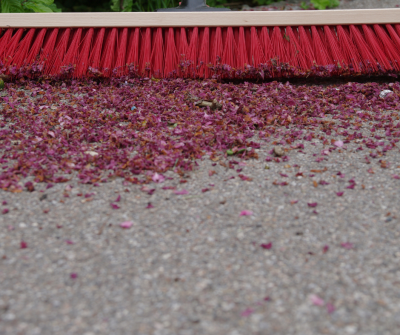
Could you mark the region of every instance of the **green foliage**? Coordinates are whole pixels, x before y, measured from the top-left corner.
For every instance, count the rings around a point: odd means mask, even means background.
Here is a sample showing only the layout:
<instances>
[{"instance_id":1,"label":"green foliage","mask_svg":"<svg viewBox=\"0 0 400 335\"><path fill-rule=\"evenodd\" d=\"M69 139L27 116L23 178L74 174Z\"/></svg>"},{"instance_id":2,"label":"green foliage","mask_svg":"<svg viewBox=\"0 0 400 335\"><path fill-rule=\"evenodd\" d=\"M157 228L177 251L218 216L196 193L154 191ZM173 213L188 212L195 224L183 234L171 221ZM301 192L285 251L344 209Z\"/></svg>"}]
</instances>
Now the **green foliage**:
<instances>
[{"instance_id":1,"label":"green foliage","mask_svg":"<svg viewBox=\"0 0 400 335\"><path fill-rule=\"evenodd\" d=\"M300 5L300 7L304 10L308 10L310 6L305 2L303 0Z\"/></svg>"},{"instance_id":2,"label":"green foliage","mask_svg":"<svg viewBox=\"0 0 400 335\"><path fill-rule=\"evenodd\" d=\"M280 1L278 0L256 0L254 1L256 6L264 6L269 5L275 2Z\"/></svg>"},{"instance_id":3,"label":"green foliage","mask_svg":"<svg viewBox=\"0 0 400 335\"><path fill-rule=\"evenodd\" d=\"M324 9L328 8L332 8L336 7L340 4L339 1L340 0L311 0L311 2L316 9L324 10Z\"/></svg>"},{"instance_id":4,"label":"green foliage","mask_svg":"<svg viewBox=\"0 0 400 335\"><path fill-rule=\"evenodd\" d=\"M0 0L1 4L1 13L41 13L60 12L61 10L54 4L54 0Z\"/></svg>"},{"instance_id":5,"label":"green foliage","mask_svg":"<svg viewBox=\"0 0 400 335\"><path fill-rule=\"evenodd\" d=\"M110 12L110 6L111 0L54 0L57 7L61 8L63 12Z\"/></svg>"},{"instance_id":6,"label":"green foliage","mask_svg":"<svg viewBox=\"0 0 400 335\"><path fill-rule=\"evenodd\" d=\"M180 1L178 0L139 0L135 1L131 0L111 0L111 9L114 11L120 11L127 12L131 11L140 12L149 12L154 11L159 8L170 8L178 6ZM208 0L207 4L212 7L222 7L228 0ZM257 0L257 2L267 2L272 0Z\"/></svg>"}]
</instances>

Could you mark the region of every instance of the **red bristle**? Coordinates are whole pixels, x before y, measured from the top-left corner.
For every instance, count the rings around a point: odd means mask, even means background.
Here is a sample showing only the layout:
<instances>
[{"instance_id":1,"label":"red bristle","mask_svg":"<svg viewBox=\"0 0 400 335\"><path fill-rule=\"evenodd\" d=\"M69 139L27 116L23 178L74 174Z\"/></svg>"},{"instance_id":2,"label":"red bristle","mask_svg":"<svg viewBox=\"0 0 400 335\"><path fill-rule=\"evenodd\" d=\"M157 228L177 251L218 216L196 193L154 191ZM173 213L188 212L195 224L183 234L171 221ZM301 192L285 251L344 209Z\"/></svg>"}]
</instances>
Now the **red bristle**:
<instances>
[{"instance_id":1,"label":"red bristle","mask_svg":"<svg viewBox=\"0 0 400 335\"><path fill-rule=\"evenodd\" d=\"M97 70L100 71L101 63L101 57L102 49L105 37L106 29L104 28L100 28L97 32L94 41L92 49L90 53L89 64L89 68L90 66L93 70Z\"/></svg>"},{"instance_id":2,"label":"red bristle","mask_svg":"<svg viewBox=\"0 0 400 335\"><path fill-rule=\"evenodd\" d=\"M246 49L247 53L247 57L249 61L249 65L251 65L253 64L252 60L251 49L251 40L252 42L251 35L251 28L253 27L244 27L245 37ZM257 33L256 31L256 35L258 39Z\"/></svg>"},{"instance_id":3,"label":"red bristle","mask_svg":"<svg viewBox=\"0 0 400 335\"><path fill-rule=\"evenodd\" d=\"M328 49L329 50L334 64L340 67L347 67L347 63L345 62L345 58L342 53L339 47L338 40L336 34L333 29L335 28L328 26L324 26L324 30L327 41Z\"/></svg>"},{"instance_id":4,"label":"red bristle","mask_svg":"<svg viewBox=\"0 0 400 335\"><path fill-rule=\"evenodd\" d=\"M42 28L34 39L34 40L27 56L25 60L25 64L31 64L39 58L39 55L43 45L44 45L44 41L47 29L46 28Z\"/></svg>"},{"instance_id":5,"label":"red bristle","mask_svg":"<svg viewBox=\"0 0 400 335\"><path fill-rule=\"evenodd\" d=\"M350 37L344 28L340 25L338 25L337 28L338 42L339 40L339 46L342 52L343 56L347 57L346 58L346 61L348 65L353 67L354 72L359 73L361 72L361 68L360 66L362 62L362 61L356 48L350 38Z\"/></svg>"},{"instance_id":6,"label":"red bristle","mask_svg":"<svg viewBox=\"0 0 400 335\"><path fill-rule=\"evenodd\" d=\"M223 65L227 65L231 67L231 68L235 68L236 64L237 47L234 38L233 30L231 26L226 29L226 35L224 49L222 58L221 62Z\"/></svg>"},{"instance_id":7,"label":"red bristle","mask_svg":"<svg viewBox=\"0 0 400 335\"><path fill-rule=\"evenodd\" d=\"M175 46L178 53L180 42L180 30L182 29L178 28L174 28L174 34Z\"/></svg>"},{"instance_id":8,"label":"red bristle","mask_svg":"<svg viewBox=\"0 0 400 335\"><path fill-rule=\"evenodd\" d=\"M237 69L244 69L249 63L247 55L246 44L244 29L243 27L239 27L238 32L237 38L239 38L235 41L237 41L236 66Z\"/></svg>"},{"instance_id":9,"label":"red bristle","mask_svg":"<svg viewBox=\"0 0 400 335\"><path fill-rule=\"evenodd\" d=\"M62 62L61 67L70 66L75 66L75 70L79 59L79 47L81 43L82 32L82 28L77 28L74 33L72 37L71 42L68 47L68 50L64 57Z\"/></svg>"},{"instance_id":10,"label":"red bristle","mask_svg":"<svg viewBox=\"0 0 400 335\"><path fill-rule=\"evenodd\" d=\"M14 56L11 62L13 66L14 65L18 68L19 68L24 65L26 65L26 58L27 56L35 34L36 30L35 28L31 28L19 44Z\"/></svg>"},{"instance_id":11,"label":"red bristle","mask_svg":"<svg viewBox=\"0 0 400 335\"><path fill-rule=\"evenodd\" d=\"M149 76L150 75L151 65L151 49L152 45L151 36L151 28L147 27L145 31L144 36L142 36L141 48L140 59L140 68L139 70L141 75L145 75Z\"/></svg>"},{"instance_id":12,"label":"red bristle","mask_svg":"<svg viewBox=\"0 0 400 335\"><path fill-rule=\"evenodd\" d=\"M369 50L374 60L386 70L392 70L392 67L390 63L388 58L386 57L384 49L388 46L385 45L385 47L377 37L372 29L370 25L362 25L362 29L364 33L365 39L365 44L369 46ZM359 31L356 27L351 31ZM362 57L365 58L365 56Z\"/></svg>"},{"instance_id":13,"label":"red bristle","mask_svg":"<svg viewBox=\"0 0 400 335\"><path fill-rule=\"evenodd\" d=\"M303 51L300 47L299 43L298 38L292 28L292 27L288 26L287 28L286 26L286 33L292 46L292 52L293 52L292 56L294 60L292 62L296 67L297 65L300 69L304 70L308 69L308 63L305 56Z\"/></svg>"},{"instance_id":14,"label":"red bristle","mask_svg":"<svg viewBox=\"0 0 400 335\"><path fill-rule=\"evenodd\" d=\"M250 64L255 67L257 67L261 64L265 63L265 57L263 52L262 47L257 34L257 28L255 27L251 27L249 31L250 33L250 39L249 37L250 43Z\"/></svg>"},{"instance_id":15,"label":"red bristle","mask_svg":"<svg viewBox=\"0 0 400 335\"><path fill-rule=\"evenodd\" d=\"M190 63L189 70L189 74L188 72L189 77L196 77L196 69L198 62L199 44L198 27L194 27L190 35L191 35L190 41L187 54L187 59Z\"/></svg>"},{"instance_id":16,"label":"red bristle","mask_svg":"<svg viewBox=\"0 0 400 335\"><path fill-rule=\"evenodd\" d=\"M317 64L325 66L332 63L333 62L328 53L316 27L315 26L311 26L312 37L313 49Z\"/></svg>"},{"instance_id":17,"label":"red bristle","mask_svg":"<svg viewBox=\"0 0 400 335\"><path fill-rule=\"evenodd\" d=\"M289 26L288 26L284 28L282 26L282 33L287 56L288 58L288 62L291 66L298 67L299 67L299 63L298 54L299 53L298 49L296 45L296 41L291 27Z\"/></svg>"},{"instance_id":18,"label":"red bristle","mask_svg":"<svg viewBox=\"0 0 400 335\"><path fill-rule=\"evenodd\" d=\"M380 47L384 46L382 49L391 63L391 64L396 70L400 70L400 67L398 62L400 61L400 54L395 45L387 34L385 30L381 25L375 24L374 23L373 27L376 34L380 41Z\"/></svg>"},{"instance_id":19,"label":"red bristle","mask_svg":"<svg viewBox=\"0 0 400 335\"><path fill-rule=\"evenodd\" d=\"M50 62L53 51L54 52L58 34L59 30L58 28L53 28L55 29L48 29L47 35L45 41L43 49L40 55L40 62L42 62L44 67L44 72L46 72Z\"/></svg>"},{"instance_id":20,"label":"red bristle","mask_svg":"<svg viewBox=\"0 0 400 335\"><path fill-rule=\"evenodd\" d=\"M63 57L64 57L67 50L71 29L70 28L66 28L58 38L57 37L56 47L48 64L49 64L48 68L45 70L46 74L50 74L55 75L60 73L61 66Z\"/></svg>"},{"instance_id":21,"label":"red bristle","mask_svg":"<svg viewBox=\"0 0 400 335\"><path fill-rule=\"evenodd\" d=\"M187 54L189 45L188 44L187 36L185 28L181 28L180 31L180 35L178 52L180 59L186 59Z\"/></svg>"},{"instance_id":22,"label":"red bristle","mask_svg":"<svg viewBox=\"0 0 400 335\"><path fill-rule=\"evenodd\" d=\"M178 75L184 77L182 76L186 76L187 72L184 63L186 62L188 50L188 44L187 39L186 28L181 27L179 30L179 39L177 44L178 58Z\"/></svg>"},{"instance_id":23,"label":"red bristle","mask_svg":"<svg viewBox=\"0 0 400 335\"><path fill-rule=\"evenodd\" d=\"M126 55L128 40L128 28L122 28L124 29L120 29L119 34L117 52L117 58L115 63L116 73L119 77L120 76L127 72L126 71L125 64L126 66Z\"/></svg>"},{"instance_id":24,"label":"red bristle","mask_svg":"<svg viewBox=\"0 0 400 335\"><path fill-rule=\"evenodd\" d=\"M228 28L224 27L221 29L222 35L222 42L225 47L227 36Z\"/></svg>"},{"instance_id":25,"label":"red bristle","mask_svg":"<svg viewBox=\"0 0 400 335\"><path fill-rule=\"evenodd\" d=\"M139 67L139 57L140 53L139 52L140 32L140 28L137 27L130 33L128 43L128 49L126 61L126 64L130 66L130 65L134 65L135 67Z\"/></svg>"},{"instance_id":26,"label":"red bristle","mask_svg":"<svg viewBox=\"0 0 400 335\"><path fill-rule=\"evenodd\" d=\"M398 36L400 36L400 24L395 24L394 27L396 31Z\"/></svg>"},{"instance_id":27,"label":"red bristle","mask_svg":"<svg viewBox=\"0 0 400 335\"><path fill-rule=\"evenodd\" d=\"M273 57L271 42L267 27L266 28L265 26L261 28L260 35L259 39L260 39L261 46L263 50L266 62L268 62L269 63Z\"/></svg>"},{"instance_id":28,"label":"red bristle","mask_svg":"<svg viewBox=\"0 0 400 335\"><path fill-rule=\"evenodd\" d=\"M213 30L213 35L211 39L212 46L211 51L211 57L210 61L214 66L221 62L223 53L222 31L221 27L216 27L214 31Z\"/></svg>"},{"instance_id":29,"label":"red bristle","mask_svg":"<svg viewBox=\"0 0 400 335\"><path fill-rule=\"evenodd\" d=\"M240 27L233 27L233 32L235 41L237 46L238 46L239 34Z\"/></svg>"},{"instance_id":30,"label":"red bristle","mask_svg":"<svg viewBox=\"0 0 400 335\"><path fill-rule=\"evenodd\" d=\"M75 77L80 78L86 75L88 70L89 64L90 51L94 34L94 28L89 28L85 35L84 40L83 38L81 49L80 47L79 59L78 59L74 75Z\"/></svg>"},{"instance_id":31,"label":"red bristle","mask_svg":"<svg viewBox=\"0 0 400 335\"><path fill-rule=\"evenodd\" d=\"M199 77L204 78L209 78L210 71L209 70L208 64L210 63L210 32L208 27L205 27L202 34L200 51L199 54L199 68L198 73Z\"/></svg>"},{"instance_id":32,"label":"red bristle","mask_svg":"<svg viewBox=\"0 0 400 335\"><path fill-rule=\"evenodd\" d=\"M358 28L353 25L349 26L350 31L350 35L354 42L361 56L362 61L366 69L370 68L374 71L378 71L377 58L378 62L385 61L382 65L386 67L387 64L391 69L389 62L386 60L380 59L380 55L379 51L372 54L371 50L362 35ZM370 42L371 47L378 45L374 39L375 38L371 38L371 31L367 30L366 35L366 40Z\"/></svg>"},{"instance_id":33,"label":"red bristle","mask_svg":"<svg viewBox=\"0 0 400 335\"><path fill-rule=\"evenodd\" d=\"M166 40L165 54L164 75L165 78L169 77L176 76L176 72L178 68L178 61L179 59L178 54L175 43L174 28L170 27L169 29L168 27L168 32Z\"/></svg>"},{"instance_id":34,"label":"red bristle","mask_svg":"<svg viewBox=\"0 0 400 335\"><path fill-rule=\"evenodd\" d=\"M117 41L118 37L118 29L116 28L112 28L107 37L105 41L104 47L102 52L101 69L105 76L110 76L114 67Z\"/></svg>"},{"instance_id":35,"label":"red bristle","mask_svg":"<svg viewBox=\"0 0 400 335\"><path fill-rule=\"evenodd\" d=\"M11 62L12 59L17 49L20 42L21 38L23 34L24 29L23 28L19 28L21 29L18 29L10 40L4 51L4 61L7 63Z\"/></svg>"},{"instance_id":36,"label":"red bristle","mask_svg":"<svg viewBox=\"0 0 400 335\"><path fill-rule=\"evenodd\" d=\"M12 37L13 30L14 29L10 28L9 29L8 28L2 37L1 36L0 43L0 59L3 60L3 55L5 50L7 50L7 46L9 43Z\"/></svg>"},{"instance_id":37,"label":"red bristle","mask_svg":"<svg viewBox=\"0 0 400 335\"><path fill-rule=\"evenodd\" d=\"M155 34L153 48L151 56L151 62L152 72L155 78L162 78L164 71L164 56L163 35L163 29L161 28L157 28Z\"/></svg>"},{"instance_id":38,"label":"red bristle","mask_svg":"<svg viewBox=\"0 0 400 335\"><path fill-rule=\"evenodd\" d=\"M271 37L271 44L273 52L273 58L277 59L279 64L280 63L286 63L290 60L289 59L286 46L287 46L283 37L283 34L280 27L276 26L273 29Z\"/></svg>"},{"instance_id":39,"label":"red bristle","mask_svg":"<svg viewBox=\"0 0 400 335\"><path fill-rule=\"evenodd\" d=\"M313 66L316 61L316 58L313 49L312 44L310 40L306 30L307 29L302 26L298 26L299 36L299 45L301 48L303 52L305 60L308 64L307 67L310 68Z\"/></svg>"},{"instance_id":40,"label":"red bristle","mask_svg":"<svg viewBox=\"0 0 400 335\"><path fill-rule=\"evenodd\" d=\"M400 38L391 24L386 24L386 28L390 35L392 41L395 45L398 50L400 50Z\"/></svg>"}]
</instances>

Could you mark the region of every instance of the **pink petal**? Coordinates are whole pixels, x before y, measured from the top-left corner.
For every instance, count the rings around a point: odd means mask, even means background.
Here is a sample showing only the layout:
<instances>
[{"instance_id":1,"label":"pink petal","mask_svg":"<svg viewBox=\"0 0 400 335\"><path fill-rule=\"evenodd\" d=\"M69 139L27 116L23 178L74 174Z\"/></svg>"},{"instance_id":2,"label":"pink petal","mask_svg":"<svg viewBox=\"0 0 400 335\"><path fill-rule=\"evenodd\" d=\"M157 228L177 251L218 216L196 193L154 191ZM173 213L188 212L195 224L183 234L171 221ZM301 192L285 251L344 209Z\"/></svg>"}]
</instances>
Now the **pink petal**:
<instances>
[{"instance_id":1,"label":"pink petal","mask_svg":"<svg viewBox=\"0 0 400 335\"><path fill-rule=\"evenodd\" d=\"M175 194L180 195L185 195L189 193L186 189L183 189L179 191L178 190L174 191Z\"/></svg>"},{"instance_id":2,"label":"pink petal","mask_svg":"<svg viewBox=\"0 0 400 335\"><path fill-rule=\"evenodd\" d=\"M130 227L134 224L130 221L124 221L126 222L122 222L120 225L121 228L127 229L132 228Z\"/></svg>"},{"instance_id":3,"label":"pink petal","mask_svg":"<svg viewBox=\"0 0 400 335\"><path fill-rule=\"evenodd\" d=\"M335 311L335 306L333 304L329 303L327 303L326 306L327 311L330 315L331 314Z\"/></svg>"},{"instance_id":4,"label":"pink petal","mask_svg":"<svg viewBox=\"0 0 400 335\"><path fill-rule=\"evenodd\" d=\"M343 196L344 192L337 192L336 195L339 196Z\"/></svg>"},{"instance_id":5,"label":"pink petal","mask_svg":"<svg viewBox=\"0 0 400 335\"><path fill-rule=\"evenodd\" d=\"M391 176L395 179L400 179L400 176L398 175L393 175Z\"/></svg>"},{"instance_id":6,"label":"pink petal","mask_svg":"<svg viewBox=\"0 0 400 335\"><path fill-rule=\"evenodd\" d=\"M311 207L316 207L317 205L316 201L315 203L308 203L308 206Z\"/></svg>"},{"instance_id":7,"label":"pink petal","mask_svg":"<svg viewBox=\"0 0 400 335\"><path fill-rule=\"evenodd\" d=\"M266 244L263 244L259 245L264 249L267 249L268 250L272 248L272 242Z\"/></svg>"},{"instance_id":8,"label":"pink petal","mask_svg":"<svg viewBox=\"0 0 400 335\"><path fill-rule=\"evenodd\" d=\"M114 202L119 202L121 199L121 195L118 195L118 196Z\"/></svg>"},{"instance_id":9,"label":"pink petal","mask_svg":"<svg viewBox=\"0 0 400 335\"><path fill-rule=\"evenodd\" d=\"M242 317L246 317L251 315L254 311L253 309L249 308L248 308L242 312L241 315Z\"/></svg>"},{"instance_id":10,"label":"pink petal","mask_svg":"<svg viewBox=\"0 0 400 335\"><path fill-rule=\"evenodd\" d=\"M341 147L343 147L343 143L344 145L343 141L339 140L337 141L336 142L335 140L334 145L340 148Z\"/></svg>"},{"instance_id":11,"label":"pink petal","mask_svg":"<svg viewBox=\"0 0 400 335\"><path fill-rule=\"evenodd\" d=\"M315 295L311 295L310 297L310 301L315 305L320 306L324 306L325 303L324 300L319 297L320 296Z\"/></svg>"},{"instance_id":12,"label":"pink petal","mask_svg":"<svg viewBox=\"0 0 400 335\"><path fill-rule=\"evenodd\" d=\"M2 210L2 214L7 214L9 211L10 210L6 208Z\"/></svg>"},{"instance_id":13,"label":"pink petal","mask_svg":"<svg viewBox=\"0 0 400 335\"><path fill-rule=\"evenodd\" d=\"M149 209L154 208L154 206L150 203L152 202L149 202L146 208Z\"/></svg>"},{"instance_id":14,"label":"pink petal","mask_svg":"<svg viewBox=\"0 0 400 335\"><path fill-rule=\"evenodd\" d=\"M20 247L21 249L25 249L28 248L28 244L24 241L21 241L20 243Z\"/></svg>"},{"instance_id":15,"label":"pink petal","mask_svg":"<svg viewBox=\"0 0 400 335\"><path fill-rule=\"evenodd\" d=\"M323 253L325 253L329 250L329 246L327 245L326 244L323 248Z\"/></svg>"},{"instance_id":16,"label":"pink petal","mask_svg":"<svg viewBox=\"0 0 400 335\"><path fill-rule=\"evenodd\" d=\"M74 242L70 240L66 240L65 242L69 245L73 245L74 243Z\"/></svg>"},{"instance_id":17,"label":"pink petal","mask_svg":"<svg viewBox=\"0 0 400 335\"><path fill-rule=\"evenodd\" d=\"M248 210L243 210L242 212L241 210L240 216L249 216L253 215L253 212Z\"/></svg>"},{"instance_id":18,"label":"pink petal","mask_svg":"<svg viewBox=\"0 0 400 335\"><path fill-rule=\"evenodd\" d=\"M121 208L117 205L113 203L109 204L111 205L112 209L118 209Z\"/></svg>"},{"instance_id":19,"label":"pink petal","mask_svg":"<svg viewBox=\"0 0 400 335\"><path fill-rule=\"evenodd\" d=\"M153 181L157 183L159 183L164 182L165 178L163 175L156 173L155 173L152 178Z\"/></svg>"},{"instance_id":20,"label":"pink petal","mask_svg":"<svg viewBox=\"0 0 400 335\"><path fill-rule=\"evenodd\" d=\"M346 243L341 243L341 246L346 249L351 249L355 246L353 244L349 242L344 242Z\"/></svg>"},{"instance_id":21,"label":"pink petal","mask_svg":"<svg viewBox=\"0 0 400 335\"><path fill-rule=\"evenodd\" d=\"M70 276L71 279L76 279L78 277L77 273L71 273Z\"/></svg>"}]
</instances>

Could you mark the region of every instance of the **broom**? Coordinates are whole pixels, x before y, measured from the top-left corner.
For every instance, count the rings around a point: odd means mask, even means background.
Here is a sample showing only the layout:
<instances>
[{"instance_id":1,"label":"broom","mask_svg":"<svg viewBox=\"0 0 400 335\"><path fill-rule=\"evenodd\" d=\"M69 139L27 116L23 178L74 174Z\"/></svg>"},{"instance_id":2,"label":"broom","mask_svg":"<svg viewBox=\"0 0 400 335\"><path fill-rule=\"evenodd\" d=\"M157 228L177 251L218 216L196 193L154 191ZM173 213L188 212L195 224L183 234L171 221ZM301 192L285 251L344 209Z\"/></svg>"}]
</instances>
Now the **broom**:
<instances>
[{"instance_id":1,"label":"broom","mask_svg":"<svg viewBox=\"0 0 400 335\"><path fill-rule=\"evenodd\" d=\"M0 67L1 74L16 77L58 77L75 78L90 77L133 76L161 78L235 78L246 79L287 78L317 76L322 77L356 75L385 75L396 76L400 71L400 9L257 12L236 12L207 7L204 0L186 0L179 7L150 13L49 13L25 14L1 14Z\"/></svg>"}]
</instances>

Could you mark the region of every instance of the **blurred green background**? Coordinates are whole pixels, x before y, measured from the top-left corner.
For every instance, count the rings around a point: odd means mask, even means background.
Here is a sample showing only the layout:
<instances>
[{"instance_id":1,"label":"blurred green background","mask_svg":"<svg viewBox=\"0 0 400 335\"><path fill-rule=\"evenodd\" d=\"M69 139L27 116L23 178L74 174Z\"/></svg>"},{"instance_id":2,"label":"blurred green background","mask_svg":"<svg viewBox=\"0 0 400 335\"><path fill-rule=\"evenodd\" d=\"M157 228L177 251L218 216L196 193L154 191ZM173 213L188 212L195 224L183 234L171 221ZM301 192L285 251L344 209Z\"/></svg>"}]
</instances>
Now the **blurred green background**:
<instances>
[{"instance_id":1,"label":"blurred green background","mask_svg":"<svg viewBox=\"0 0 400 335\"><path fill-rule=\"evenodd\" d=\"M124 11L152 11L158 8L165 8L178 6L179 0L140 0L136 1L130 0L54 0L57 7L62 9L63 12L76 12L109 11L113 10ZM246 4L250 6L256 6L270 4L276 1L270 0L249 0L239 1L231 0L233 1L225 0L207 0L207 5L214 7L220 7L225 6L234 9L238 9L242 7L242 5Z\"/></svg>"}]
</instances>

